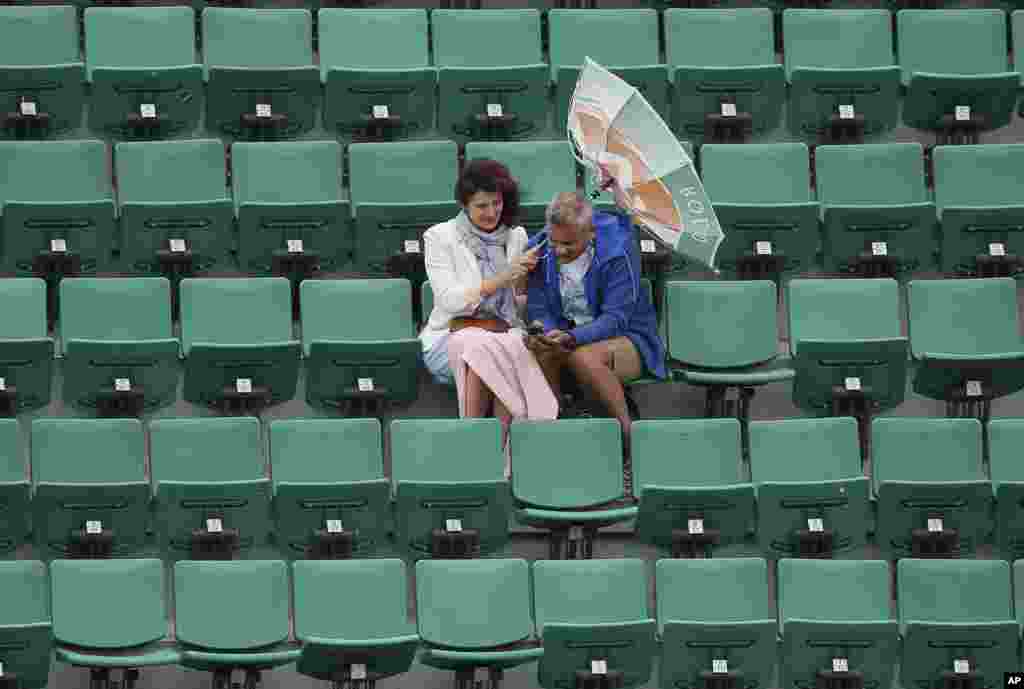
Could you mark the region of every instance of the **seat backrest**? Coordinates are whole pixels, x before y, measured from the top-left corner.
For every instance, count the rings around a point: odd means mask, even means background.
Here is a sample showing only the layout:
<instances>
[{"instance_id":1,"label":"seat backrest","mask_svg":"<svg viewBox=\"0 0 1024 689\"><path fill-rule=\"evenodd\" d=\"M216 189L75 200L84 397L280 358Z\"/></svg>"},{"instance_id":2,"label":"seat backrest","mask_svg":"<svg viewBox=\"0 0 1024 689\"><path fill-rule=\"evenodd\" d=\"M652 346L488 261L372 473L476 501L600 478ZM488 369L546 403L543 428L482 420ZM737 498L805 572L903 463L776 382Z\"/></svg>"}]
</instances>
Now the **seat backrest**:
<instances>
[{"instance_id":1,"label":"seat backrest","mask_svg":"<svg viewBox=\"0 0 1024 689\"><path fill-rule=\"evenodd\" d=\"M619 558L596 560L535 561L533 567L534 616L539 633L543 636L545 623L596 624L632 622L649 618L647 606L647 577L644 560Z\"/></svg>"},{"instance_id":2,"label":"seat backrest","mask_svg":"<svg viewBox=\"0 0 1024 689\"><path fill-rule=\"evenodd\" d=\"M318 13L320 63L323 68L370 69L396 69L425 67L429 65L428 16L426 9L357 9L323 8Z\"/></svg>"},{"instance_id":3,"label":"seat backrest","mask_svg":"<svg viewBox=\"0 0 1024 689\"><path fill-rule=\"evenodd\" d=\"M946 74L975 75L1007 72L1008 66L1006 16L1003 9L977 9L901 10L897 13L897 30L899 62L906 80L915 72Z\"/></svg>"},{"instance_id":4,"label":"seat backrest","mask_svg":"<svg viewBox=\"0 0 1024 689\"><path fill-rule=\"evenodd\" d=\"M550 35L550 62L553 68L564 66L578 67L583 65L584 58L588 57L609 68L655 65L659 63L658 17L655 9L616 9L594 10L551 9L548 14L548 23Z\"/></svg>"},{"instance_id":5,"label":"seat backrest","mask_svg":"<svg viewBox=\"0 0 1024 689\"><path fill-rule=\"evenodd\" d=\"M1024 445L1024 419L1008 418L991 419L986 430L988 434L990 476L996 488L1000 482L1024 482L1024 463L1019 461L1020 448Z\"/></svg>"},{"instance_id":6,"label":"seat backrest","mask_svg":"<svg viewBox=\"0 0 1024 689\"><path fill-rule=\"evenodd\" d=\"M923 150L919 142L858 145L824 145L817 147L815 156L817 199L824 205L876 205L918 203L930 201L925 178Z\"/></svg>"},{"instance_id":7,"label":"seat backrest","mask_svg":"<svg viewBox=\"0 0 1024 689\"><path fill-rule=\"evenodd\" d=\"M759 421L750 423L751 473L753 482L795 482L834 481L861 477L862 473L856 422L852 417Z\"/></svg>"},{"instance_id":8,"label":"seat backrest","mask_svg":"<svg viewBox=\"0 0 1024 689\"><path fill-rule=\"evenodd\" d=\"M575 190L576 174L575 164L567 141L524 141L520 142L470 142L466 144L466 159L489 158L500 161L508 167L511 173L519 182L520 204L548 204L558 192Z\"/></svg>"},{"instance_id":9,"label":"seat backrest","mask_svg":"<svg viewBox=\"0 0 1024 689\"><path fill-rule=\"evenodd\" d=\"M51 621L51 602L49 581L46 566L41 562L33 560L12 560L0 562L0 588L4 593L4 603L0 612L0 625L24 625Z\"/></svg>"},{"instance_id":10,"label":"seat backrest","mask_svg":"<svg viewBox=\"0 0 1024 689\"><path fill-rule=\"evenodd\" d=\"M847 69L887 67L895 65L893 47L891 13L887 10L842 10L786 9L783 14L786 71L790 77L794 68Z\"/></svg>"},{"instance_id":11,"label":"seat backrest","mask_svg":"<svg viewBox=\"0 0 1024 689\"><path fill-rule=\"evenodd\" d=\"M885 481L910 481L931 482L977 480L985 480L981 452L981 424L976 419L910 418L885 417L872 420L872 477L875 487Z\"/></svg>"},{"instance_id":12,"label":"seat backrest","mask_svg":"<svg viewBox=\"0 0 1024 689\"><path fill-rule=\"evenodd\" d=\"M213 482L238 481L264 478L265 471L259 420L254 417L236 417L232 418L183 418L154 420L150 427L150 449L153 480Z\"/></svg>"},{"instance_id":13,"label":"seat backrest","mask_svg":"<svg viewBox=\"0 0 1024 689\"><path fill-rule=\"evenodd\" d=\"M277 203L329 202L341 199L342 180L341 175L342 153L340 143L333 141L286 141L288 142L233 143L231 150L233 171L232 182L236 207L245 203Z\"/></svg>"},{"instance_id":14,"label":"seat backrest","mask_svg":"<svg viewBox=\"0 0 1024 689\"><path fill-rule=\"evenodd\" d=\"M735 419L671 419L667 420L640 420L633 424L631 435L634 485L640 487L646 485L669 486L720 486L743 482L740 429L739 421Z\"/></svg>"},{"instance_id":15,"label":"seat backrest","mask_svg":"<svg viewBox=\"0 0 1024 689\"><path fill-rule=\"evenodd\" d=\"M452 198L452 188L457 178L457 146L452 141L428 141L421 142L357 143L349 146L351 200L356 209L360 203L378 203L399 202L403 203L447 201Z\"/></svg>"},{"instance_id":16,"label":"seat backrest","mask_svg":"<svg viewBox=\"0 0 1024 689\"><path fill-rule=\"evenodd\" d=\"M180 203L184 201L209 201L227 198L225 148L219 140L201 139L197 140L140 142L121 142L114 146L114 160L118 181L118 203Z\"/></svg>"},{"instance_id":17,"label":"seat backrest","mask_svg":"<svg viewBox=\"0 0 1024 689\"><path fill-rule=\"evenodd\" d=\"M494 419L397 419L389 425L393 481L493 481L502 479L504 463L502 452L500 423Z\"/></svg>"},{"instance_id":18,"label":"seat backrest","mask_svg":"<svg viewBox=\"0 0 1024 689\"><path fill-rule=\"evenodd\" d=\"M0 176L0 204L15 201L40 203L111 200L113 196L106 146L103 142L92 140L69 140L65 141L46 141L0 142L0 169L12 172Z\"/></svg>"},{"instance_id":19,"label":"seat backrest","mask_svg":"<svg viewBox=\"0 0 1024 689\"><path fill-rule=\"evenodd\" d=\"M716 558L710 559L661 559L656 564L657 615L659 628L672 621L713 623L717 624L772 619L776 616L769 603L767 563L763 558Z\"/></svg>"},{"instance_id":20,"label":"seat backrest","mask_svg":"<svg viewBox=\"0 0 1024 689\"><path fill-rule=\"evenodd\" d=\"M911 622L968 623L1013 620L1010 567L1008 562L1001 560L900 559L897 563L897 600L901 625Z\"/></svg>"},{"instance_id":21,"label":"seat backrest","mask_svg":"<svg viewBox=\"0 0 1024 689\"><path fill-rule=\"evenodd\" d=\"M181 334L183 351L186 357L195 343L227 344L268 344L292 341L291 300L291 286L287 278L271 278L221 279L184 279L180 285L181 299Z\"/></svg>"},{"instance_id":22,"label":"seat backrest","mask_svg":"<svg viewBox=\"0 0 1024 689\"><path fill-rule=\"evenodd\" d=\"M0 419L0 484L24 482L28 477L25 460L25 444L22 440L17 419L11 418Z\"/></svg>"},{"instance_id":23,"label":"seat backrest","mask_svg":"<svg viewBox=\"0 0 1024 689\"><path fill-rule=\"evenodd\" d=\"M312 31L312 15L307 9L260 9L212 7L208 6L203 10L202 21L203 53L206 65L211 68L224 67L273 68L313 66Z\"/></svg>"},{"instance_id":24,"label":"seat backrest","mask_svg":"<svg viewBox=\"0 0 1024 689\"><path fill-rule=\"evenodd\" d=\"M974 355L1017 352L1021 350L1020 323L1017 306L1018 300L1015 281L1011 278L989 278L991 279L929 280L910 281L908 288L908 327L911 351L916 359L927 353Z\"/></svg>"},{"instance_id":25,"label":"seat backrest","mask_svg":"<svg viewBox=\"0 0 1024 689\"><path fill-rule=\"evenodd\" d=\"M61 336L64 342L73 339L112 341L131 341L173 338L170 285L166 278L105 278L66 278L60 283Z\"/></svg>"},{"instance_id":26,"label":"seat backrest","mask_svg":"<svg viewBox=\"0 0 1024 689\"><path fill-rule=\"evenodd\" d=\"M407 619L406 565L401 559L358 559L339 561L315 560L296 561L292 563L294 598L295 637L301 641L312 637L355 640L393 637L405 633L414 633L414 626Z\"/></svg>"},{"instance_id":27,"label":"seat backrest","mask_svg":"<svg viewBox=\"0 0 1024 689\"><path fill-rule=\"evenodd\" d=\"M499 67L543 64L540 13L538 9L510 9L481 11L471 10L442 10L431 11L431 22L433 30L434 63L440 67Z\"/></svg>"},{"instance_id":28,"label":"seat backrest","mask_svg":"<svg viewBox=\"0 0 1024 689\"><path fill-rule=\"evenodd\" d=\"M933 152L936 206L941 212L944 208L961 206L974 207L990 205L1019 205L1024 194L1024 179L1019 173L1024 167L1024 144L987 144L972 146L939 146Z\"/></svg>"},{"instance_id":29,"label":"seat backrest","mask_svg":"<svg viewBox=\"0 0 1024 689\"><path fill-rule=\"evenodd\" d=\"M880 560L819 560L784 558L779 561L778 572L779 619L782 626L789 620L806 620L826 622L866 622L890 620L889 568L887 562Z\"/></svg>"},{"instance_id":30,"label":"seat backrest","mask_svg":"<svg viewBox=\"0 0 1024 689\"><path fill-rule=\"evenodd\" d=\"M114 483L145 480L145 438L142 423L135 418L105 419L39 418L31 423L31 450L33 483L37 484L45 482L70 483Z\"/></svg>"},{"instance_id":31,"label":"seat backrest","mask_svg":"<svg viewBox=\"0 0 1024 689\"><path fill-rule=\"evenodd\" d=\"M360 342L409 339L415 335L412 317L411 288L409 281L404 279L364 280L306 280L301 287L302 329L304 351L308 354L311 343L320 340L338 340Z\"/></svg>"},{"instance_id":32,"label":"seat backrest","mask_svg":"<svg viewBox=\"0 0 1024 689\"><path fill-rule=\"evenodd\" d=\"M1019 72L1024 72L1024 49L1021 48L1024 46L1024 9L1017 9L1011 15L1013 44L1015 47L1014 53L1015 61L1015 70Z\"/></svg>"},{"instance_id":33,"label":"seat backrest","mask_svg":"<svg viewBox=\"0 0 1024 689\"><path fill-rule=\"evenodd\" d=\"M269 424L269 444L274 482L342 482L380 479L384 476L380 422L376 419L278 419Z\"/></svg>"},{"instance_id":34,"label":"seat backrest","mask_svg":"<svg viewBox=\"0 0 1024 689\"><path fill-rule=\"evenodd\" d=\"M708 144L701 148L701 175L707 194L716 204L729 203L764 204L809 202L813 200L810 184L809 151L804 143L777 143L773 144L751 144L740 146L725 144Z\"/></svg>"},{"instance_id":35,"label":"seat backrest","mask_svg":"<svg viewBox=\"0 0 1024 689\"><path fill-rule=\"evenodd\" d=\"M142 68L155 69L197 64L196 53L195 16L190 7L87 7L84 12L87 66L91 77L91 70L98 67Z\"/></svg>"},{"instance_id":36,"label":"seat backrest","mask_svg":"<svg viewBox=\"0 0 1024 689\"><path fill-rule=\"evenodd\" d=\"M798 350L800 341L804 339L823 340L863 340L901 337L899 286L894 279L799 279L788 283L788 307L791 351L795 354Z\"/></svg>"},{"instance_id":37,"label":"seat backrest","mask_svg":"<svg viewBox=\"0 0 1024 689\"><path fill-rule=\"evenodd\" d=\"M38 66L77 63L81 61L78 33L78 24L76 8L70 5L56 6L21 6L0 8L0 65L11 67L20 66Z\"/></svg>"},{"instance_id":38,"label":"seat backrest","mask_svg":"<svg viewBox=\"0 0 1024 689\"><path fill-rule=\"evenodd\" d=\"M766 8L710 9L674 9L665 10L664 16L667 63L671 66L743 67L776 63L772 11Z\"/></svg>"},{"instance_id":39,"label":"seat backrest","mask_svg":"<svg viewBox=\"0 0 1024 689\"><path fill-rule=\"evenodd\" d=\"M7 278L0 281L0 324L2 324L0 342L7 338L20 339L32 339L47 337L46 294L46 283L40 278Z\"/></svg>"},{"instance_id":40,"label":"seat backrest","mask_svg":"<svg viewBox=\"0 0 1024 689\"><path fill-rule=\"evenodd\" d=\"M0 612L0 643L3 647L0 656L6 674L17 676L18 686L24 689L43 689L47 686L53 658L53 645L51 623L50 589L45 563L33 560L0 561L0 589L3 593L4 602Z\"/></svg>"}]
</instances>

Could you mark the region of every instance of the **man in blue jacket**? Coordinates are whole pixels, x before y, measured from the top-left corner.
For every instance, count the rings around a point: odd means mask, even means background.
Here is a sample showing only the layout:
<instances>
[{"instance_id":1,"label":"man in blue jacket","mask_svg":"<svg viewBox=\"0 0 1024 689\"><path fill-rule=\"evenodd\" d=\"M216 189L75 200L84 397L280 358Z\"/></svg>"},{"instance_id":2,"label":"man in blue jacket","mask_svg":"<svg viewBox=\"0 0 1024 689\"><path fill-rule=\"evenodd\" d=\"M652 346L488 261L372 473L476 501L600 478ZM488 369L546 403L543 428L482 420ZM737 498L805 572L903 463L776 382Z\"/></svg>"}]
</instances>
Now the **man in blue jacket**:
<instances>
[{"instance_id":1,"label":"man in blue jacket","mask_svg":"<svg viewBox=\"0 0 1024 689\"><path fill-rule=\"evenodd\" d=\"M631 422L622 383L646 374L666 378L664 346L658 334L656 315L652 303L640 286L640 260L634 249L634 230L629 217L613 213L594 212L590 203L577 193L567 192L556 196L546 210L547 227L531 239L527 249L545 242L537 265L528 278L527 321L543 323L546 338L568 350L567 364L579 383L591 390L622 425L624 450L629 458Z\"/></svg>"}]
</instances>

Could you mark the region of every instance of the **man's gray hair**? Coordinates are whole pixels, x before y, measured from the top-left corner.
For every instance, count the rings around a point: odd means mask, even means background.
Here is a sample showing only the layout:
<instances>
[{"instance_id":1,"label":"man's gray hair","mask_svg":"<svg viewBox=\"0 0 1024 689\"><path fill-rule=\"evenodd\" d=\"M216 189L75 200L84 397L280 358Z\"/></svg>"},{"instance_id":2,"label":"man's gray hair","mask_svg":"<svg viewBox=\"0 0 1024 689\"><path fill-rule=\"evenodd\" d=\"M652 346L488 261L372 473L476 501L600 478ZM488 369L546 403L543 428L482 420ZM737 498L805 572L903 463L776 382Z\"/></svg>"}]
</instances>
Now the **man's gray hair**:
<instances>
[{"instance_id":1,"label":"man's gray hair","mask_svg":"<svg viewBox=\"0 0 1024 689\"><path fill-rule=\"evenodd\" d=\"M559 192L546 207L545 218L548 225L572 226L582 230L591 230L593 211L592 204L582 195L575 192Z\"/></svg>"}]
</instances>

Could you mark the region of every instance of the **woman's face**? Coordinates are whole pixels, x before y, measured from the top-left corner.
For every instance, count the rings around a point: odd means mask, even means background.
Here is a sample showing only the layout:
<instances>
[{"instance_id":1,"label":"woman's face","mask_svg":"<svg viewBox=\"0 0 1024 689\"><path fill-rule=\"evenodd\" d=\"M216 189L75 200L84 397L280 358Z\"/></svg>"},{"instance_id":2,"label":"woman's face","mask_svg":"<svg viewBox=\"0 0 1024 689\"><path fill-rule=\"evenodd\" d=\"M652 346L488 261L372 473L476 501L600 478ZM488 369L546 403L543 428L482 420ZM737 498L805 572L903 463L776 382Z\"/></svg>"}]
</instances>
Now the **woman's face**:
<instances>
[{"instance_id":1,"label":"woman's face","mask_svg":"<svg viewBox=\"0 0 1024 689\"><path fill-rule=\"evenodd\" d=\"M471 222L479 229L489 233L497 228L503 209L503 200L501 192L494 192L478 191L469 198L465 208Z\"/></svg>"}]
</instances>

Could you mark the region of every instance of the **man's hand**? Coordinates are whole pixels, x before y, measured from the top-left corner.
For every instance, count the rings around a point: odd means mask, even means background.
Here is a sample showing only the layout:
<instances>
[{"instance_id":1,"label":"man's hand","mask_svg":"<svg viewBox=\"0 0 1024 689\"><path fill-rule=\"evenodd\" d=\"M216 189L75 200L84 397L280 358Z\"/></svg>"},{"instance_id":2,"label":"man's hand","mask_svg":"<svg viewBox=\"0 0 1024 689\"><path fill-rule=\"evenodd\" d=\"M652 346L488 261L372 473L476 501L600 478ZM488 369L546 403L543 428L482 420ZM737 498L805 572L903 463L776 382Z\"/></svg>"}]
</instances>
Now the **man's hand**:
<instances>
[{"instance_id":1,"label":"man's hand","mask_svg":"<svg viewBox=\"0 0 1024 689\"><path fill-rule=\"evenodd\" d=\"M575 344L574 337L570 334L560 330L555 329L545 333L545 338L566 349L572 349Z\"/></svg>"}]
</instances>

